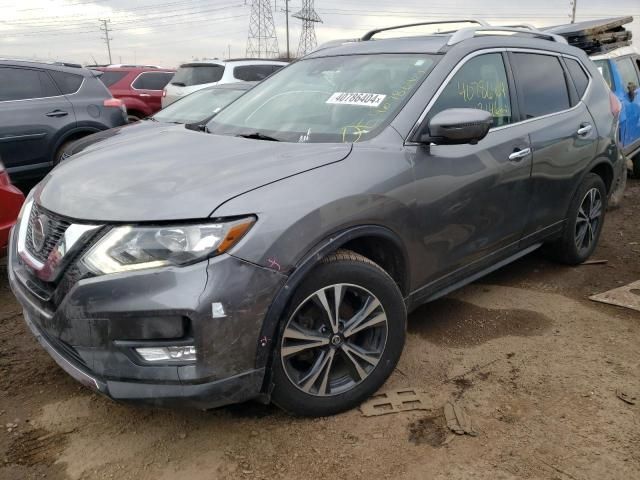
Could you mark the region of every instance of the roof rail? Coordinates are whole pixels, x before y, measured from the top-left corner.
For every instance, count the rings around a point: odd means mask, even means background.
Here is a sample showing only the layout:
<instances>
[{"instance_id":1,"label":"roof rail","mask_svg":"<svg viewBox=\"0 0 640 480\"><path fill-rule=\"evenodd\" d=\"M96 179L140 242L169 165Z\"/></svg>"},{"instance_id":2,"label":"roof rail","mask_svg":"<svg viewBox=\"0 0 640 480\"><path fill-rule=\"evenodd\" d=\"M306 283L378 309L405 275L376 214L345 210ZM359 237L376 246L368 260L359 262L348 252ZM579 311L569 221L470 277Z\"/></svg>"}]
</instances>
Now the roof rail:
<instances>
[{"instance_id":1,"label":"roof rail","mask_svg":"<svg viewBox=\"0 0 640 480\"><path fill-rule=\"evenodd\" d=\"M546 33L536 29L523 28L482 26L484 27L470 27L461 29L457 31L452 35L446 45L453 45L463 41L474 37L479 32L509 32L530 35L538 38L542 38L560 43L567 44L567 40L562 36L554 34Z\"/></svg>"},{"instance_id":2,"label":"roof rail","mask_svg":"<svg viewBox=\"0 0 640 480\"><path fill-rule=\"evenodd\" d=\"M433 25L447 24L460 23L473 23L478 25L482 27L489 27L490 25L486 22L482 20L474 19L461 19L459 20L446 20L426 22L422 22L409 24L397 25L397 26L381 28L369 31L361 39L361 41L367 41L371 40L373 36L379 33L386 31L399 29L418 26Z\"/></svg>"}]
</instances>

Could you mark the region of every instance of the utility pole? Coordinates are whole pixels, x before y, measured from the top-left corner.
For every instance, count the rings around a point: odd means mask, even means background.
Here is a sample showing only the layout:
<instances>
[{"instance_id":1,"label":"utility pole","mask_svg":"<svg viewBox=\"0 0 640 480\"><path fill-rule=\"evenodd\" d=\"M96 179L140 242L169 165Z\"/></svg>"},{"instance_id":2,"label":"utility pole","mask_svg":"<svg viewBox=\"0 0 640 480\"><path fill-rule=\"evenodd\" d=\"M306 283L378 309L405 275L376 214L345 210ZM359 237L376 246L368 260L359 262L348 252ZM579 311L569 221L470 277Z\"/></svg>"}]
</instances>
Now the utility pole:
<instances>
[{"instance_id":1,"label":"utility pole","mask_svg":"<svg viewBox=\"0 0 640 480\"><path fill-rule=\"evenodd\" d=\"M576 11L577 4L577 0L571 0L572 9L571 18L571 22L572 24L575 23Z\"/></svg>"},{"instance_id":2,"label":"utility pole","mask_svg":"<svg viewBox=\"0 0 640 480\"><path fill-rule=\"evenodd\" d=\"M100 22L104 25L100 27L100 30L105 31L105 36L101 38L106 41L106 43L108 51L109 60L109 64L112 64L112 59L110 46L110 42L113 38L109 36L109 28L108 24L110 23L110 19L99 19Z\"/></svg>"}]
</instances>

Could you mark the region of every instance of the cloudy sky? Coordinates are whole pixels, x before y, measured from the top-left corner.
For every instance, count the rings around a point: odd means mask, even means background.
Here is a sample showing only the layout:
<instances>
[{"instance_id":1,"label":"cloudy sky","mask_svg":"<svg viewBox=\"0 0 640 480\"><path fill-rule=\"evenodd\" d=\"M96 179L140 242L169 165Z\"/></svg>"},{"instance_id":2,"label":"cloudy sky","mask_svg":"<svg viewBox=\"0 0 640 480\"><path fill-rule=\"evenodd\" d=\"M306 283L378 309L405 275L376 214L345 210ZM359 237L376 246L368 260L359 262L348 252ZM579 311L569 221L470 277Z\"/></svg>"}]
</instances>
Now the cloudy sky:
<instances>
[{"instance_id":1,"label":"cloudy sky","mask_svg":"<svg viewBox=\"0 0 640 480\"><path fill-rule=\"evenodd\" d=\"M109 59L98 19L110 19L112 59L114 63L144 63L172 66L195 58L212 57L245 56L251 0L0 0L0 57L15 57L73 61L81 63L106 63ZM318 43L340 38L354 38L373 28L422 20L441 20L459 18L482 18L493 24L526 23L539 26L568 23L571 9L570 0L538 0L534 2L517 0L436 0L427 2L418 0L315 0L315 9L324 22L316 27ZM577 0L577 21L634 14L636 20L630 25L635 37L640 43L640 0ZM280 52L286 51L284 0L271 0ZM301 27L301 20L290 18L291 52L296 53ZM291 14L301 9L302 0L289 0Z\"/></svg>"}]
</instances>

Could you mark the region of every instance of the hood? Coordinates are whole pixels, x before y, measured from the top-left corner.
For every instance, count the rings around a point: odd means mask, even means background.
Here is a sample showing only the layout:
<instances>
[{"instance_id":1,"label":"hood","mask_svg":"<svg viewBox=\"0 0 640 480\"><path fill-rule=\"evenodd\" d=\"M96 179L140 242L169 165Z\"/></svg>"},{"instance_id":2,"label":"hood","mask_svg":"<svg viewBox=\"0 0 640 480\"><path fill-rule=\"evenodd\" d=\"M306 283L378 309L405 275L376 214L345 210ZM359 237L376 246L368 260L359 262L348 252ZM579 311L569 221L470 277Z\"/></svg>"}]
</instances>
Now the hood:
<instances>
[{"instance_id":1,"label":"hood","mask_svg":"<svg viewBox=\"0 0 640 480\"><path fill-rule=\"evenodd\" d=\"M54 213L80 220L99 222L134 222L197 219L206 218L221 204L238 195L284 178L346 158L351 150L351 144L313 144L274 142L215 135L192 131L178 125L149 129L122 140L117 135L99 142L55 168L40 184L36 193L38 203Z\"/></svg>"},{"instance_id":2,"label":"hood","mask_svg":"<svg viewBox=\"0 0 640 480\"><path fill-rule=\"evenodd\" d=\"M123 139L129 135L138 133L158 126L157 122L143 120L141 121L102 131L83 137L71 143L65 150L63 156L65 158L79 153L88 147L104 140L117 136Z\"/></svg>"}]
</instances>

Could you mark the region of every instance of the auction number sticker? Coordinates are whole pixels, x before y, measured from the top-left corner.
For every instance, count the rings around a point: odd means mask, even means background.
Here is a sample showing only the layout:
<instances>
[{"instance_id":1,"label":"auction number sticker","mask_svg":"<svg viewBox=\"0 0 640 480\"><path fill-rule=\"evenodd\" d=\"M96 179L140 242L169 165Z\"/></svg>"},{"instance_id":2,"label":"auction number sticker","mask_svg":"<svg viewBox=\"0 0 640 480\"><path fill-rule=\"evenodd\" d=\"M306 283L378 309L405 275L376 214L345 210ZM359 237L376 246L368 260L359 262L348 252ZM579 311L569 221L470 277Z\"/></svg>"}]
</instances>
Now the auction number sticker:
<instances>
[{"instance_id":1,"label":"auction number sticker","mask_svg":"<svg viewBox=\"0 0 640 480\"><path fill-rule=\"evenodd\" d=\"M335 92L337 93L332 94L326 102L328 104L351 105L363 106L378 107L383 102L386 97L384 94L366 93Z\"/></svg>"}]
</instances>

